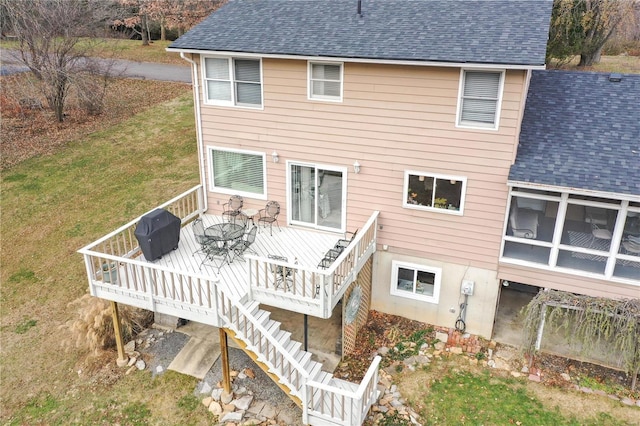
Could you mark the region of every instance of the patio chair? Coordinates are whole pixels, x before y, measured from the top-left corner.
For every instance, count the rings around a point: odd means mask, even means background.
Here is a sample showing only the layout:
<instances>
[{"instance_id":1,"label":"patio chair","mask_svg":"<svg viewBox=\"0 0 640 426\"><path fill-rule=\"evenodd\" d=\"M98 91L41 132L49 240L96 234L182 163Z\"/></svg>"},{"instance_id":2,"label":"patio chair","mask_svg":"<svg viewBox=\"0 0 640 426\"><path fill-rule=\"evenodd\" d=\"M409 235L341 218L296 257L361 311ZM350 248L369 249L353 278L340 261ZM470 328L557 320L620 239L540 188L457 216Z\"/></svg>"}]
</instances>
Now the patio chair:
<instances>
[{"instance_id":1,"label":"patio chair","mask_svg":"<svg viewBox=\"0 0 640 426\"><path fill-rule=\"evenodd\" d=\"M258 226L261 222L265 228L268 224L270 228L270 235L272 235L272 226L274 222L275 222L279 230L280 230L277 218L280 212L280 206L278 202L274 201L268 201L264 209L259 210Z\"/></svg>"},{"instance_id":2,"label":"patio chair","mask_svg":"<svg viewBox=\"0 0 640 426\"><path fill-rule=\"evenodd\" d=\"M538 212L534 210L528 209L513 208L510 216L509 223L511 227L513 236L521 238L532 239L536 239L537 233L539 216L538 218Z\"/></svg>"},{"instance_id":3,"label":"patio chair","mask_svg":"<svg viewBox=\"0 0 640 426\"><path fill-rule=\"evenodd\" d=\"M257 226L253 226L244 236L243 238L236 241L229 249L234 253L234 258L239 256L241 260L244 260L243 255L245 252L249 251L255 254L258 254L250 246L255 242L257 231L258 230Z\"/></svg>"},{"instance_id":4,"label":"patio chair","mask_svg":"<svg viewBox=\"0 0 640 426\"><path fill-rule=\"evenodd\" d=\"M357 229L352 233L348 232L344 233L346 238L347 234L351 234L351 236L349 239L343 238L345 239L339 239L334 248L336 248L336 249L340 247L343 249L347 247L355 238L358 231L358 229Z\"/></svg>"},{"instance_id":5,"label":"patio chair","mask_svg":"<svg viewBox=\"0 0 640 426\"><path fill-rule=\"evenodd\" d=\"M242 211L243 203L244 201L242 196L238 195L232 195L227 203L223 204L223 208L222 217L226 216L229 222L233 221L235 224L236 218L240 217L245 222L244 216L245 217L244 213Z\"/></svg>"},{"instance_id":6,"label":"patio chair","mask_svg":"<svg viewBox=\"0 0 640 426\"><path fill-rule=\"evenodd\" d=\"M275 289L278 289L280 285L285 284L286 289L290 289L293 283L292 280L293 269L283 266L279 265L271 264L271 272L275 274ZM288 262L288 258L283 256L277 255L268 254L267 258L274 260L278 260L284 262Z\"/></svg>"},{"instance_id":7,"label":"patio chair","mask_svg":"<svg viewBox=\"0 0 640 426\"><path fill-rule=\"evenodd\" d=\"M200 265L200 270L204 264L206 266L209 262L212 266L216 267L218 272L226 264L230 263L230 254L229 249L226 245L212 239L208 241L206 249L204 249L206 255Z\"/></svg>"},{"instance_id":8,"label":"patio chair","mask_svg":"<svg viewBox=\"0 0 640 426\"><path fill-rule=\"evenodd\" d=\"M591 225L591 229L592 237L591 242L589 247L593 247L594 243L598 240L603 240L603 242L610 241L612 238L612 233L606 228L606 224L602 227L599 223L593 216L589 216L589 221Z\"/></svg>"},{"instance_id":9,"label":"patio chair","mask_svg":"<svg viewBox=\"0 0 640 426\"><path fill-rule=\"evenodd\" d=\"M205 230L204 225L201 218L198 218L193 221L192 226L193 233L197 244L199 245L199 249L195 251L192 255L199 253L205 254L208 247L209 239L205 234Z\"/></svg>"}]
</instances>

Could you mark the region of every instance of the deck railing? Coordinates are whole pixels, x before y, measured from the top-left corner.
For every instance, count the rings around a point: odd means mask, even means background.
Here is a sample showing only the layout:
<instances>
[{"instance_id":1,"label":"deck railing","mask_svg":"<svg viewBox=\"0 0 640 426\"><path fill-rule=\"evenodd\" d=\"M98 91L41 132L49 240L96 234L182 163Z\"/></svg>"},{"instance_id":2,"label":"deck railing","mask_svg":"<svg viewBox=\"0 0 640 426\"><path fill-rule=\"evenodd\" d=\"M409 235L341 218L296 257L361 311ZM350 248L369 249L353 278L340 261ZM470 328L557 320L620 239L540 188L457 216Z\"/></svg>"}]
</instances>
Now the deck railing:
<instances>
[{"instance_id":1,"label":"deck railing","mask_svg":"<svg viewBox=\"0 0 640 426\"><path fill-rule=\"evenodd\" d=\"M309 424L309 416L320 418L332 424L338 424L347 426L354 425L361 425L364 421L371 405L377 400L378 394L377 384L378 380L378 368L382 357L376 356L367 371L356 391L350 391L334 386L313 381L308 381L306 393L307 399L303 414L303 420L304 424Z\"/></svg>"},{"instance_id":2,"label":"deck railing","mask_svg":"<svg viewBox=\"0 0 640 426\"><path fill-rule=\"evenodd\" d=\"M364 226L359 230L354 239L334 262L326 269L303 267L294 263L265 258L252 255L245 255L249 262L249 292L260 291L264 294L271 294L279 300L289 300L293 302L303 301L309 306L317 306L325 316L331 314L331 310L340 299L349 285L357 276L364 263L375 250L378 211L375 211Z\"/></svg>"},{"instance_id":3,"label":"deck railing","mask_svg":"<svg viewBox=\"0 0 640 426\"><path fill-rule=\"evenodd\" d=\"M92 295L154 311L168 313L180 311L188 306L198 312L193 319L211 323L210 315L216 307L213 290L219 278L197 274L192 274L174 270L148 262L139 261L134 259L140 252L139 245L134 233L141 216L78 251L84 256L90 291ZM204 211L202 186L198 185L157 207L165 209L180 218L184 225Z\"/></svg>"}]
</instances>

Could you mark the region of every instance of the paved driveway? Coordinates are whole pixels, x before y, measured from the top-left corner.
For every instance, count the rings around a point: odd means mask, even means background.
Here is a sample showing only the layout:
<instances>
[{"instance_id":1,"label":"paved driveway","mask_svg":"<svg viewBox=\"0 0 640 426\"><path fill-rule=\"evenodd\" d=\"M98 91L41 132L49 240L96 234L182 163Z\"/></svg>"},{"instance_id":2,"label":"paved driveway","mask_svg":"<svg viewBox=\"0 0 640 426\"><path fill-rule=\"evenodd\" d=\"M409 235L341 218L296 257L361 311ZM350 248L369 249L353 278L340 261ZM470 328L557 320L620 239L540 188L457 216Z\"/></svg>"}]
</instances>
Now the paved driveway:
<instances>
[{"instance_id":1,"label":"paved driveway","mask_svg":"<svg viewBox=\"0 0 640 426\"><path fill-rule=\"evenodd\" d=\"M130 78L147 79L152 80L191 83L191 70L189 65L185 61L185 65L176 65L120 60L115 60L114 69L115 73ZM5 49L0 49L0 76L7 75L15 73L28 71L28 68L22 65L13 51Z\"/></svg>"}]
</instances>

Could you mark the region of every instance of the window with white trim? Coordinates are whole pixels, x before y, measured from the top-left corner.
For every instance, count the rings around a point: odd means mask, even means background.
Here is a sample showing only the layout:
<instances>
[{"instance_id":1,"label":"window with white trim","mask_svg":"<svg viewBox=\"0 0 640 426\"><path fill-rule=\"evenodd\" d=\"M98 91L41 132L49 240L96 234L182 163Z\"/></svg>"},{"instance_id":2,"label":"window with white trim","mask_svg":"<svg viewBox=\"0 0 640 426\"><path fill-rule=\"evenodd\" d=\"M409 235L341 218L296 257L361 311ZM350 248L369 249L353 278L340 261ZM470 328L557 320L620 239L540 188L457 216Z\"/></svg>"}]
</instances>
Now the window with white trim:
<instances>
[{"instance_id":1,"label":"window with white trim","mask_svg":"<svg viewBox=\"0 0 640 426\"><path fill-rule=\"evenodd\" d=\"M253 107L262 107L261 63L259 59L218 58L204 57L204 78L205 104Z\"/></svg>"},{"instance_id":2,"label":"window with white trim","mask_svg":"<svg viewBox=\"0 0 640 426\"><path fill-rule=\"evenodd\" d=\"M492 71L462 70L457 117L457 125L463 127L498 129L499 116L503 84L504 76L504 71Z\"/></svg>"},{"instance_id":3,"label":"window with white trim","mask_svg":"<svg viewBox=\"0 0 640 426\"><path fill-rule=\"evenodd\" d=\"M466 188L466 178L457 176L452 176L432 174L422 172L406 171L404 182L404 194L403 207L442 212L461 215L463 211Z\"/></svg>"},{"instance_id":4,"label":"window with white trim","mask_svg":"<svg viewBox=\"0 0 640 426\"><path fill-rule=\"evenodd\" d=\"M415 264L396 261L392 261L392 268L391 294L416 300L420 300L431 303L438 303L441 281L442 269L438 268Z\"/></svg>"},{"instance_id":5,"label":"window with white trim","mask_svg":"<svg viewBox=\"0 0 640 426\"><path fill-rule=\"evenodd\" d=\"M315 63L309 62L309 84L308 82L309 98L312 99L334 101L342 101L342 83L343 69L342 64L332 63Z\"/></svg>"},{"instance_id":6,"label":"window with white trim","mask_svg":"<svg viewBox=\"0 0 640 426\"><path fill-rule=\"evenodd\" d=\"M211 189L219 192L231 194L237 194L257 198L266 198L266 167L265 154L257 152L233 150L209 147L210 171L210 185Z\"/></svg>"}]
</instances>

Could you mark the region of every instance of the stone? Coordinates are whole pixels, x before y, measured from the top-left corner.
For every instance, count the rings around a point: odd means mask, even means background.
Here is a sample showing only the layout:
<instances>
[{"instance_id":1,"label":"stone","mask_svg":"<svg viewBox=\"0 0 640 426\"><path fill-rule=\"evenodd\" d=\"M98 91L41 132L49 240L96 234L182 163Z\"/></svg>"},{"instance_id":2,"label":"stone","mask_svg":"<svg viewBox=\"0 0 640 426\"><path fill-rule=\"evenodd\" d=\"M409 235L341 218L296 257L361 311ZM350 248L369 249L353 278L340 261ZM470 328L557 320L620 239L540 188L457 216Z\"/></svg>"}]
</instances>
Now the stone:
<instances>
[{"instance_id":1,"label":"stone","mask_svg":"<svg viewBox=\"0 0 640 426\"><path fill-rule=\"evenodd\" d=\"M605 396L608 394L604 391L599 389L597 389L592 392L595 394L601 396Z\"/></svg>"},{"instance_id":2,"label":"stone","mask_svg":"<svg viewBox=\"0 0 640 426\"><path fill-rule=\"evenodd\" d=\"M234 396L232 392L228 393L223 390L223 391L220 396L220 401L224 404L228 404L232 401Z\"/></svg>"},{"instance_id":3,"label":"stone","mask_svg":"<svg viewBox=\"0 0 640 426\"><path fill-rule=\"evenodd\" d=\"M283 410L278 413L278 414L276 419L281 423L288 425L292 425L299 421L299 420L296 414L290 410Z\"/></svg>"},{"instance_id":4,"label":"stone","mask_svg":"<svg viewBox=\"0 0 640 426\"><path fill-rule=\"evenodd\" d=\"M561 373L560 376L566 381L571 381L571 378L569 374L565 373Z\"/></svg>"},{"instance_id":5,"label":"stone","mask_svg":"<svg viewBox=\"0 0 640 426\"><path fill-rule=\"evenodd\" d=\"M221 406L219 402L215 401L212 400L208 406L208 410L213 414L217 416L220 416L223 412L222 406Z\"/></svg>"},{"instance_id":6,"label":"stone","mask_svg":"<svg viewBox=\"0 0 640 426\"><path fill-rule=\"evenodd\" d=\"M238 379L245 379L247 378L246 374L242 371L243 372L239 372L237 376Z\"/></svg>"},{"instance_id":7,"label":"stone","mask_svg":"<svg viewBox=\"0 0 640 426\"><path fill-rule=\"evenodd\" d=\"M209 407L210 405L213 401L213 400L210 396L208 397L203 398L202 403L205 407Z\"/></svg>"},{"instance_id":8,"label":"stone","mask_svg":"<svg viewBox=\"0 0 640 426\"><path fill-rule=\"evenodd\" d=\"M159 365L157 366L156 367L156 373L159 374L163 373L164 369L163 366Z\"/></svg>"},{"instance_id":9,"label":"stone","mask_svg":"<svg viewBox=\"0 0 640 426\"><path fill-rule=\"evenodd\" d=\"M640 399L637 399L635 405L636 403L636 406L640 407Z\"/></svg>"},{"instance_id":10,"label":"stone","mask_svg":"<svg viewBox=\"0 0 640 426\"><path fill-rule=\"evenodd\" d=\"M137 360L137 358L136 357L132 357L129 359L129 363L128 361L127 366L131 367L132 366L136 364Z\"/></svg>"},{"instance_id":11,"label":"stone","mask_svg":"<svg viewBox=\"0 0 640 426\"><path fill-rule=\"evenodd\" d=\"M610 397L609 398L615 401L619 401L621 399L616 395L610 394L606 396Z\"/></svg>"},{"instance_id":12,"label":"stone","mask_svg":"<svg viewBox=\"0 0 640 426\"><path fill-rule=\"evenodd\" d=\"M128 375L137 369L136 368L135 366L131 366L125 373L125 375Z\"/></svg>"},{"instance_id":13,"label":"stone","mask_svg":"<svg viewBox=\"0 0 640 426\"><path fill-rule=\"evenodd\" d=\"M236 411L232 412L229 412L223 415L221 419L220 420L221 423L233 422L237 422L241 421L244 415L244 412L240 411Z\"/></svg>"},{"instance_id":14,"label":"stone","mask_svg":"<svg viewBox=\"0 0 640 426\"><path fill-rule=\"evenodd\" d=\"M243 423L242 421L241 426L257 426L261 424L262 422L262 421L256 418L248 418L250 419L246 419Z\"/></svg>"},{"instance_id":15,"label":"stone","mask_svg":"<svg viewBox=\"0 0 640 426\"><path fill-rule=\"evenodd\" d=\"M434 347L435 351L442 351L443 351L446 345L446 343L442 342L438 342L434 344ZM434 351L434 356L435 354L435 352Z\"/></svg>"},{"instance_id":16,"label":"stone","mask_svg":"<svg viewBox=\"0 0 640 426\"><path fill-rule=\"evenodd\" d=\"M125 353L130 353L136 350L136 344L135 340L132 340L125 344L123 350L124 348Z\"/></svg>"},{"instance_id":17,"label":"stone","mask_svg":"<svg viewBox=\"0 0 640 426\"><path fill-rule=\"evenodd\" d=\"M250 368L245 368L244 373L246 376L252 379L256 378L255 377L255 372Z\"/></svg>"},{"instance_id":18,"label":"stone","mask_svg":"<svg viewBox=\"0 0 640 426\"><path fill-rule=\"evenodd\" d=\"M389 408L385 406L379 406L377 407L379 412L384 413L388 412L389 410Z\"/></svg>"},{"instance_id":19,"label":"stone","mask_svg":"<svg viewBox=\"0 0 640 426\"><path fill-rule=\"evenodd\" d=\"M247 410L247 412L253 415L257 415L261 413L262 410L265 405L265 402L261 401L254 401Z\"/></svg>"},{"instance_id":20,"label":"stone","mask_svg":"<svg viewBox=\"0 0 640 426\"><path fill-rule=\"evenodd\" d=\"M510 373L513 377L517 378L521 377L521 373L520 372L512 371Z\"/></svg>"},{"instance_id":21,"label":"stone","mask_svg":"<svg viewBox=\"0 0 640 426\"><path fill-rule=\"evenodd\" d=\"M541 382L541 377L536 374L530 374L529 376L529 380L532 381L537 382Z\"/></svg>"},{"instance_id":22,"label":"stone","mask_svg":"<svg viewBox=\"0 0 640 426\"><path fill-rule=\"evenodd\" d=\"M224 391L222 388L216 388L211 391L211 395L214 400L219 401L221 400L221 396Z\"/></svg>"},{"instance_id":23,"label":"stone","mask_svg":"<svg viewBox=\"0 0 640 426\"><path fill-rule=\"evenodd\" d=\"M261 412L260 413L261 415L267 418L275 418L276 412L276 408L269 404L265 404Z\"/></svg>"},{"instance_id":24,"label":"stone","mask_svg":"<svg viewBox=\"0 0 640 426\"><path fill-rule=\"evenodd\" d=\"M450 353L454 354L458 354L458 355L463 353L463 351L461 347L451 347L450 349Z\"/></svg>"},{"instance_id":25,"label":"stone","mask_svg":"<svg viewBox=\"0 0 640 426\"><path fill-rule=\"evenodd\" d=\"M626 405L632 406L635 405L635 401L632 399L628 397L625 397L621 399L621 402Z\"/></svg>"},{"instance_id":26,"label":"stone","mask_svg":"<svg viewBox=\"0 0 640 426\"><path fill-rule=\"evenodd\" d=\"M593 391L591 388L585 387L581 387L580 390L581 391L584 393L590 394L594 392Z\"/></svg>"},{"instance_id":27,"label":"stone","mask_svg":"<svg viewBox=\"0 0 640 426\"><path fill-rule=\"evenodd\" d=\"M222 403L224 404L221 404L223 412L232 412L236 410L236 409L235 405L231 403L226 404Z\"/></svg>"},{"instance_id":28,"label":"stone","mask_svg":"<svg viewBox=\"0 0 640 426\"><path fill-rule=\"evenodd\" d=\"M522 367L521 372L526 374L529 373L529 367L525 365L525 366Z\"/></svg>"},{"instance_id":29,"label":"stone","mask_svg":"<svg viewBox=\"0 0 640 426\"><path fill-rule=\"evenodd\" d=\"M199 393L204 394L211 394L212 390L212 389L211 385L206 382L202 381L204 382L200 382L200 388Z\"/></svg>"},{"instance_id":30,"label":"stone","mask_svg":"<svg viewBox=\"0 0 640 426\"><path fill-rule=\"evenodd\" d=\"M249 395L245 395L240 398L236 399L231 402L236 408L236 409L243 410L247 410L251 404L253 400L253 396Z\"/></svg>"},{"instance_id":31,"label":"stone","mask_svg":"<svg viewBox=\"0 0 640 426\"><path fill-rule=\"evenodd\" d=\"M389 348L387 347L382 347L377 350L378 354L382 356L386 356L388 354L389 350Z\"/></svg>"},{"instance_id":32,"label":"stone","mask_svg":"<svg viewBox=\"0 0 640 426\"><path fill-rule=\"evenodd\" d=\"M446 333L440 332L436 332L435 335L435 339L442 343L446 344L448 341L448 334Z\"/></svg>"}]
</instances>

